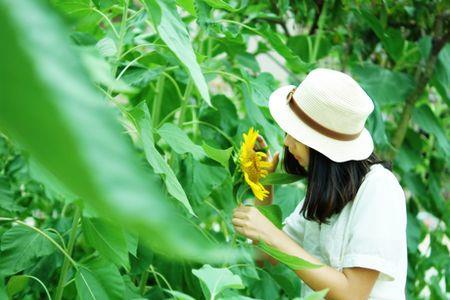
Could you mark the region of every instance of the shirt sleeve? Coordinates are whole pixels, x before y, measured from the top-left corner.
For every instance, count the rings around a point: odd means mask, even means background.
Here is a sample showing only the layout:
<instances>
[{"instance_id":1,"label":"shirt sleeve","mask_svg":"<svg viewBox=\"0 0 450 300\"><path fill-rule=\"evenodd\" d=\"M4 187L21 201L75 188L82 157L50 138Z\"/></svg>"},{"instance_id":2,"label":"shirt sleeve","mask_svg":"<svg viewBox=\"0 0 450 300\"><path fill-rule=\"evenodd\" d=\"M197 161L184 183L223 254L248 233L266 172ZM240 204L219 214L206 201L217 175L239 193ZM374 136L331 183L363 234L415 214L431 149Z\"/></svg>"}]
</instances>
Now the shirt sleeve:
<instances>
[{"instance_id":1,"label":"shirt sleeve","mask_svg":"<svg viewBox=\"0 0 450 300\"><path fill-rule=\"evenodd\" d=\"M283 226L282 230L295 241L299 244L303 243L304 234L305 230L305 220L303 216L299 214L304 202L305 198L303 198L299 203L294 210L283 222Z\"/></svg>"},{"instance_id":2,"label":"shirt sleeve","mask_svg":"<svg viewBox=\"0 0 450 300\"><path fill-rule=\"evenodd\" d=\"M351 218L348 230L347 244L344 248L344 254L342 264L342 268L349 267L362 267L380 271L379 280L393 281L400 267L400 263L406 251L406 205L404 192L393 173L386 169L384 169L370 177L355 205L352 220Z\"/></svg>"}]
</instances>

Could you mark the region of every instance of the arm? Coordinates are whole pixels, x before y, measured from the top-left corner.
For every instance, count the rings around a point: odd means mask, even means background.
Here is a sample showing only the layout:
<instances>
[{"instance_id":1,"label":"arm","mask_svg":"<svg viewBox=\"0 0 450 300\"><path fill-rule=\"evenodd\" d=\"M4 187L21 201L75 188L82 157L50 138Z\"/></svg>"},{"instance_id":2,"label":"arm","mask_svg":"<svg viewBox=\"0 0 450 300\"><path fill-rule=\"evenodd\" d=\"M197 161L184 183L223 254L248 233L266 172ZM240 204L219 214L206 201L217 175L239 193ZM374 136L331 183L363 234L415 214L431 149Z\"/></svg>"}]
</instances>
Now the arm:
<instances>
[{"instance_id":1,"label":"arm","mask_svg":"<svg viewBox=\"0 0 450 300\"><path fill-rule=\"evenodd\" d=\"M316 291L326 288L330 289L326 297L329 300L353 299L358 300L363 299L367 299L379 274L379 271L365 268L353 267L355 268L345 268L341 272L329 266L325 265L323 267L316 269L298 270L294 272L312 289ZM234 214L233 223L237 231L242 234L255 241L260 239L264 241L269 245L283 252L303 259L316 264L323 264L320 260L310 254L281 230L276 227L254 207L245 206L241 206L236 209Z\"/></svg>"},{"instance_id":2,"label":"arm","mask_svg":"<svg viewBox=\"0 0 450 300\"><path fill-rule=\"evenodd\" d=\"M298 270L294 272L312 289L316 291L321 290L326 288L330 288L326 298L335 300L344 299L367 299L378 276L379 272L375 270L360 268L344 268L341 272L325 264L323 267L316 269ZM323 264L320 260L310 254L294 241L283 231L276 229L270 237L268 244L288 254L299 257L312 263L319 264Z\"/></svg>"}]
</instances>

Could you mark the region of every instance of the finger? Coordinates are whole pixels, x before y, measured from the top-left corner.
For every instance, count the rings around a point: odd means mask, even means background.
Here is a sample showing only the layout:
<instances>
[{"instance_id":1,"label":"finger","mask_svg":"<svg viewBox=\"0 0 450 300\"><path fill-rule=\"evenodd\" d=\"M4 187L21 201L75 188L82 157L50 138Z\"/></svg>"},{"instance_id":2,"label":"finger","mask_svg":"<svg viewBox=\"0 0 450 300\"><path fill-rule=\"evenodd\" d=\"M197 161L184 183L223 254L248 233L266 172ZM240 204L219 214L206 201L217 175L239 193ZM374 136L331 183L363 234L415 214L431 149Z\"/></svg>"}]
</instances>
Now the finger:
<instances>
[{"instance_id":1,"label":"finger","mask_svg":"<svg viewBox=\"0 0 450 300\"><path fill-rule=\"evenodd\" d=\"M240 234L242 235L246 235L244 233L244 228L240 226L234 226L235 231Z\"/></svg>"},{"instance_id":2,"label":"finger","mask_svg":"<svg viewBox=\"0 0 450 300\"><path fill-rule=\"evenodd\" d=\"M275 170L279 162L279 154L281 154L277 151L274 155L274 156L272 160L272 169Z\"/></svg>"},{"instance_id":3,"label":"finger","mask_svg":"<svg viewBox=\"0 0 450 300\"><path fill-rule=\"evenodd\" d=\"M232 221L232 223L234 226L243 227L245 226L245 223L246 221L242 219L238 218L233 218Z\"/></svg>"},{"instance_id":4,"label":"finger","mask_svg":"<svg viewBox=\"0 0 450 300\"><path fill-rule=\"evenodd\" d=\"M257 140L262 148L267 147L267 145L264 139L261 135L258 135Z\"/></svg>"},{"instance_id":5,"label":"finger","mask_svg":"<svg viewBox=\"0 0 450 300\"><path fill-rule=\"evenodd\" d=\"M233 215L233 219L235 219L235 218L244 220L248 219L248 215L245 212L239 211L235 212Z\"/></svg>"}]
</instances>

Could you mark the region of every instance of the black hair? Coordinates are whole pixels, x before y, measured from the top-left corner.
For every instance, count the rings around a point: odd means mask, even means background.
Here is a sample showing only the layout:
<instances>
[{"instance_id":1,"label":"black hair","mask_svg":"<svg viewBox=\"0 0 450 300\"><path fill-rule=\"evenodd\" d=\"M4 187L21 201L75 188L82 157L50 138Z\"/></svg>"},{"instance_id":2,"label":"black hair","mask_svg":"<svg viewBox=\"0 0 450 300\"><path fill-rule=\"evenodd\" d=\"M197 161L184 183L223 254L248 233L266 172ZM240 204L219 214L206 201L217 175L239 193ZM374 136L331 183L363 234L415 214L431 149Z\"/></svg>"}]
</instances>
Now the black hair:
<instances>
[{"instance_id":1,"label":"black hair","mask_svg":"<svg viewBox=\"0 0 450 300\"><path fill-rule=\"evenodd\" d=\"M306 178L307 185L305 199L300 212L305 219L327 224L329 223L328 219L335 214L341 212L345 205L354 199L361 184L365 176L369 171L371 165L380 163L389 170L393 170L391 161L380 160L374 152L366 159L357 161L353 160L338 163L333 161L326 156L309 146L309 161L307 170L301 165L289 150L288 147L284 146L284 152L283 165L285 172L302 176Z\"/></svg>"}]
</instances>

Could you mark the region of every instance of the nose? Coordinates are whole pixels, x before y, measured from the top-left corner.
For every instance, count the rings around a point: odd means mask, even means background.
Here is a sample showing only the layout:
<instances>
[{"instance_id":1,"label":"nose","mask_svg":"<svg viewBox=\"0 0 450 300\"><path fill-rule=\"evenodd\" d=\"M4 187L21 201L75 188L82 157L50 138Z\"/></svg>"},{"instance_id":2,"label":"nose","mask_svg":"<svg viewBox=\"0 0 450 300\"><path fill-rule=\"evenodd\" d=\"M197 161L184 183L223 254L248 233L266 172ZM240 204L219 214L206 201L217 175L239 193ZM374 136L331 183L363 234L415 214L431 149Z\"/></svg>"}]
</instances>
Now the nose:
<instances>
[{"instance_id":1,"label":"nose","mask_svg":"<svg viewBox=\"0 0 450 300\"><path fill-rule=\"evenodd\" d=\"M289 137L290 137L287 133L284 139L284 145L288 147L289 147L289 139L290 141Z\"/></svg>"}]
</instances>

